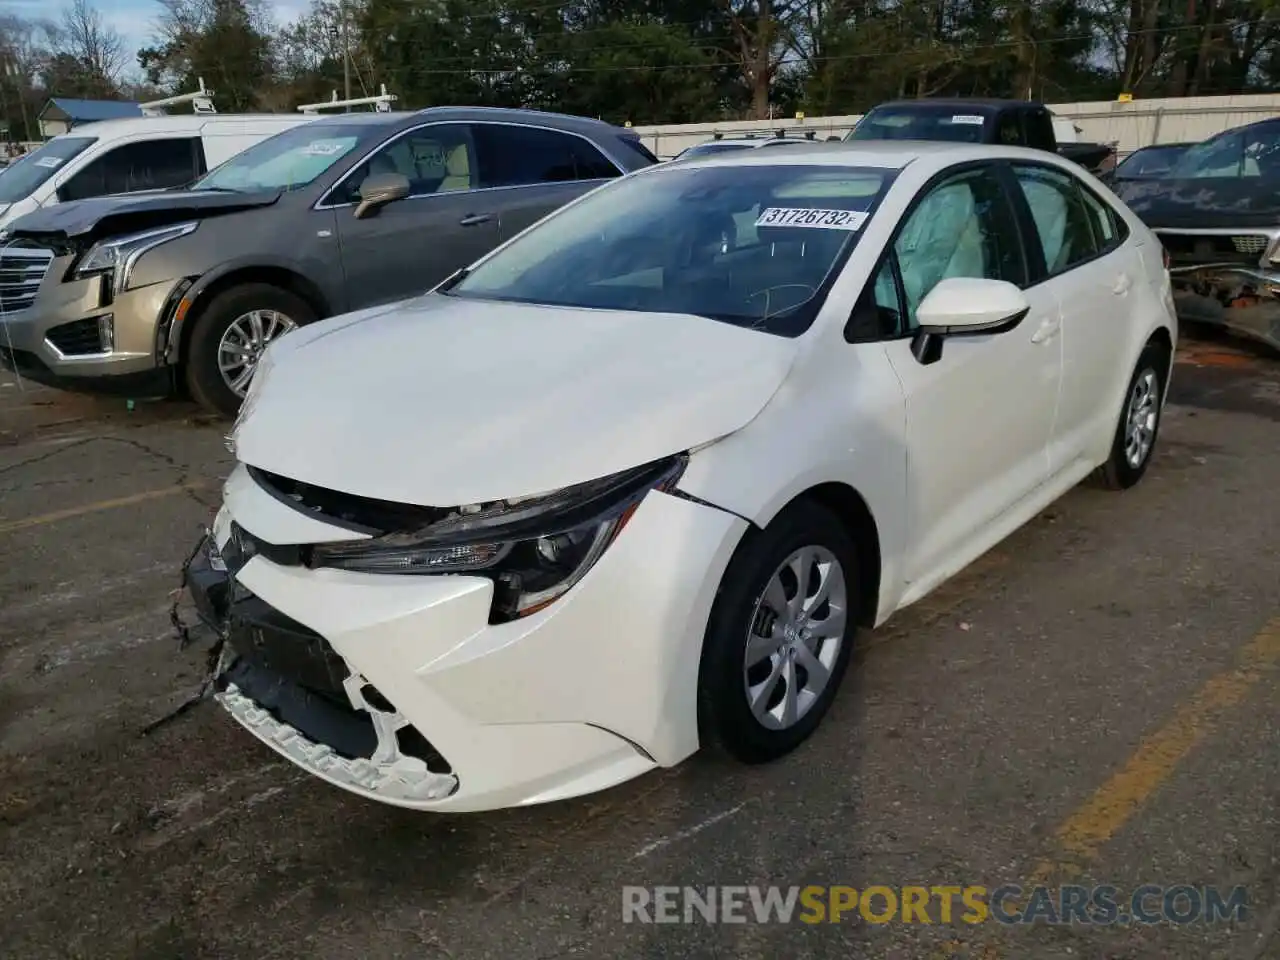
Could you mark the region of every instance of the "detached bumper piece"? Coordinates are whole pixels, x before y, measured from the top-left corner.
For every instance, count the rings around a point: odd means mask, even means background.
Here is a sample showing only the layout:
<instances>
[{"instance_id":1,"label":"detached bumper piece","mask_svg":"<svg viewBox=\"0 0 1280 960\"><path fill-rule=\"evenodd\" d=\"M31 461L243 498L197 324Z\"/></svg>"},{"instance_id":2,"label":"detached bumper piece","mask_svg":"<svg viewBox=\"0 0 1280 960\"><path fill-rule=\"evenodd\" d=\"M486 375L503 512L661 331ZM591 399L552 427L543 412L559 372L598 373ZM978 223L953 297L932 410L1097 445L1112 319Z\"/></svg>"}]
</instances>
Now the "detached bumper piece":
<instances>
[{"instance_id":1,"label":"detached bumper piece","mask_svg":"<svg viewBox=\"0 0 1280 960\"><path fill-rule=\"evenodd\" d=\"M392 803L442 799L457 791L458 779L445 759L374 686L353 670L322 636L288 617L245 589L233 576L248 558L233 548L223 558L210 537L197 552L188 572L188 585L200 616L226 640L215 683L215 699L243 726L288 759L309 772L353 792Z\"/></svg>"}]
</instances>

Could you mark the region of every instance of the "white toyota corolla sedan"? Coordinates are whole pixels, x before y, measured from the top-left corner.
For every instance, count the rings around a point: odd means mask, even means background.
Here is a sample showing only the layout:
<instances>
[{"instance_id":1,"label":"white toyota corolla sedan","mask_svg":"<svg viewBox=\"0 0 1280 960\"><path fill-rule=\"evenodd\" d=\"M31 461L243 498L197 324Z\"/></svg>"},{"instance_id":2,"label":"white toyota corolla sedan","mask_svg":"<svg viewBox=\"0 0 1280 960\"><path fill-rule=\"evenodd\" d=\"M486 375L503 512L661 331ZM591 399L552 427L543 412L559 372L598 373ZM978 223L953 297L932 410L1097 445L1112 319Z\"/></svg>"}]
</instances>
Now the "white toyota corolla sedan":
<instances>
[{"instance_id":1,"label":"white toyota corolla sedan","mask_svg":"<svg viewBox=\"0 0 1280 960\"><path fill-rule=\"evenodd\" d=\"M815 730L836 695L859 628L874 626L928 593L1092 473L1123 489L1144 476L1156 441L1178 331L1160 242L1112 194L1077 166L1040 151L948 144L864 143L782 151L750 151L656 167L615 181L573 202L421 298L316 322L269 349L232 437L237 462L212 531L189 567L189 583L202 613L225 637L215 685L221 706L266 744L315 775L373 800L424 810L471 811L545 802L604 789L714 745L749 764L787 755Z\"/></svg>"}]
</instances>

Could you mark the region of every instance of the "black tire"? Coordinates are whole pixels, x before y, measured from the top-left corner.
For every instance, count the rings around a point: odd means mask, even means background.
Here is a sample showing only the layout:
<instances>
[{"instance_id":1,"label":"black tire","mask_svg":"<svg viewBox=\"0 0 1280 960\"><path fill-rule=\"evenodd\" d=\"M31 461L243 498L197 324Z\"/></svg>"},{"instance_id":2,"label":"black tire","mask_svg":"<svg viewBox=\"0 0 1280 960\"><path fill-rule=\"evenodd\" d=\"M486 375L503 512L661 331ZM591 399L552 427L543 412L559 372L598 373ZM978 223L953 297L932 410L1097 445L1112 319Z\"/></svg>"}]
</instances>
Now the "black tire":
<instances>
[{"instance_id":1,"label":"black tire","mask_svg":"<svg viewBox=\"0 0 1280 960\"><path fill-rule=\"evenodd\" d=\"M218 366L218 350L222 337L234 320L253 310L269 310L283 314L300 327L317 319L315 312L305 300L282 288L262 283L246 283L217 293L195 319L184 361L187 388L195 401L207 409L229 417L236 416L242 401L224 380Z\"/></svg>"},{"instance_id":2,"label":"black tire","mask_svg":"<svg viewBox=\"0 0 1280 960\"><path fill-rule=\"evenodd\" d=\"M1125 393L1109 457L1099 473L1103 486L1113 490L1123 490L1135 486L1145 474L1154 454L1163 414L1163 404L1168 376L1170 358L1167 350L1159 343L1148 343L1140 355ZM1154 423L1151 428L1150 443L1141 459L1136 462L1130 458L1128 449L1130 420L1136 391L1148 377L1154 377L1157 393L1154 399Z\"/></svg>"},{"instance_id":3,"label":"black tire","mask_svg":"<svg viewBox=\"0 0 1280 960\"><path fill-rule=\"evenodd\" d=\"M847 668L856 630L860 595L855 547L838 518L824 507L810 501L799 501L784 510L765 530L749 533L731 559L714 602L704 640L699 673L698 717L701 746L747 763L764 763L781 757L797 748L818 726L834 698ZM836 558L845 575L846 619L838 650L829 670L829 680L808 709L792 726L771 730L753 715L744 683L748 635L767 586L777 570L795 551L810 546L823 548Z\"/></svg>"}]
</instances>

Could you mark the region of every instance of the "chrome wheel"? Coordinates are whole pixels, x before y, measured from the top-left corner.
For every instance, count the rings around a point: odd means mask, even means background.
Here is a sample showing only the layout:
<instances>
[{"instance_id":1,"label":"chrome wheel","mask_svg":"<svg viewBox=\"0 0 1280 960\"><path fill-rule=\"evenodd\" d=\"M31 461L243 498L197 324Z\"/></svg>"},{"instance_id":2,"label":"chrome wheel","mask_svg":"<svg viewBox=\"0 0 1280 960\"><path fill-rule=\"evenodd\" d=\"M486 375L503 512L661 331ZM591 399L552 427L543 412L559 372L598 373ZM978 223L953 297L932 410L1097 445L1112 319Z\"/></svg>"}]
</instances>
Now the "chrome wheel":
<instances>
[{"instance_id":1,"label":"chrome wheel","mask_svg":"<svg viewBox=\"0 0 1280 960\"><path fill-rule=\"evenodd\" d=\"M219 370L227 387L238 397L244 397L262 354L271 342L296 328L297 324L285 314L271 310L254 310L235 318L222 335L217 352Z\"/></svg>"},{"instance_id":2,"label":"chrome wheel","mask_svg":"<svg viewBox=\"0 0 1280 960\"><path fill-rule=\"evenodd\" d=\"M1142 465L1149 455L1154 442L1159 412L1159 380L1154 370L1147 368L1140 373L1136 380L1130 396L1126 415L1125 456L1129 467L1136 469Z\"/></svg>"},{"instance_id":3,"label":"chrome wheel","mask_svg":"<svg viewBox=\"0 0 1280 960\"><path fill-rule=\"evenodd\" d=\"M748 630L744 667L744 691L754 718L767 729L783 730L794 726L814 705L828 685L843 643L848 611L846 574L836 556L824 547L810 546L794 551L774 572L755 606Z\"/></svg>"}]
</instances>

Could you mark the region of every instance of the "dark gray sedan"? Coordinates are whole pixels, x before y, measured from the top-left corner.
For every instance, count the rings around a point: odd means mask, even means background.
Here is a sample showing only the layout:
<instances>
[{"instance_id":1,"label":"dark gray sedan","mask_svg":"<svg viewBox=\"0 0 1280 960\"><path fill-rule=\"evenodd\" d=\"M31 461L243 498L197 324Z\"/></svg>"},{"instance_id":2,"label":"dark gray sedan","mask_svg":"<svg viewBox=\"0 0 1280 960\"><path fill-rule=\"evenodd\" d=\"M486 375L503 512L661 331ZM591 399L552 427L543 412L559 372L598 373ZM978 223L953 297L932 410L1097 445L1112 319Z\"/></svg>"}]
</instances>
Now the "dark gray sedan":
<instances>
[{"instance_id":1,"label":"dark gray sedan","mask_svg":"<svg viewBox=\"0 0 1280 960\"><path fill-rule=\"evenodd\" d=\"M230 414L239 408L262 352L273 339L317 319L421 294L552 211L608 180L657 162L634 132L589 119L549 113L478 108L433 108L419 112L334 115L295 127L244 151L184 190L94 199L56 205L13 222L0 250L0 363L34 380L67 389L127 391L132 396L165 394L183 386L204 406Z\"/></svg>"}]
</instances>

